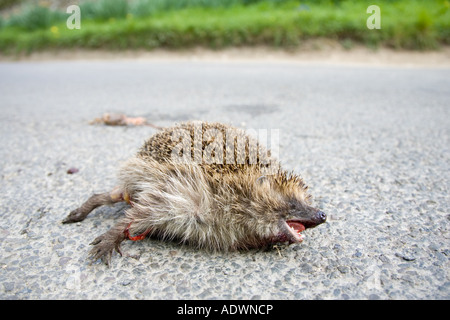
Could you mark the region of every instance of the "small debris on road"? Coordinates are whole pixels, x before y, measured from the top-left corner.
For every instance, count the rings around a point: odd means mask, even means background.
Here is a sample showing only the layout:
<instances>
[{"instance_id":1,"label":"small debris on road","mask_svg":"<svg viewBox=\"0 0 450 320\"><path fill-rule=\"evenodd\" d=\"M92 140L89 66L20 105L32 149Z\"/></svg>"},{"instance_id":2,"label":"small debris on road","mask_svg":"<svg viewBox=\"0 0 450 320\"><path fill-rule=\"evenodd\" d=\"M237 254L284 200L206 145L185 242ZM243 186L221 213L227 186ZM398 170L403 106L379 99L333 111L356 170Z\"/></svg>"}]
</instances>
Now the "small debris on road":
<instances>
[{"instance_id":1,"label":"small debris on road","mask_svg":"<svg viewBox=\"0 0 450 320\"><path fill-rule=\"evenodd\" d=\"M161 129L161 127L148 123L146 119L142 117L129 117L124 114L110 113L104 113L101 118L96 118L88 123L92 124L102 124L112 126L149 126L157 129Z\"/></svg>"}]
</instances>

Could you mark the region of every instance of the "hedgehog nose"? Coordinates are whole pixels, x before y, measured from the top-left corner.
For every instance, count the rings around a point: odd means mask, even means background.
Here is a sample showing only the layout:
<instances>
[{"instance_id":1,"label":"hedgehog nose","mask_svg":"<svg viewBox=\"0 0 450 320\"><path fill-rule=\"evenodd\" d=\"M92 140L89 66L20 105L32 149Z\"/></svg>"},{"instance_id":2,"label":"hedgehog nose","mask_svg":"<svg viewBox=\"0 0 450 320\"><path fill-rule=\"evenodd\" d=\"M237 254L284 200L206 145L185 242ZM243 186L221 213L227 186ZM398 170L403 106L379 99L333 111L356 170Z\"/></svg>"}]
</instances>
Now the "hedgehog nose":
<instances>
[{"instance_id":1,"label":"hedgehog nose","mask_svg":"<svg viewBox=\"0 0 450 320\"><path fill-rule=\"evenodd\" d=\"M322 211L318 211L317 214L317 218L318 218L320 222L318 223L322 223L325 222L327 217L325 213Z\"/></svg>"}]
</instances>

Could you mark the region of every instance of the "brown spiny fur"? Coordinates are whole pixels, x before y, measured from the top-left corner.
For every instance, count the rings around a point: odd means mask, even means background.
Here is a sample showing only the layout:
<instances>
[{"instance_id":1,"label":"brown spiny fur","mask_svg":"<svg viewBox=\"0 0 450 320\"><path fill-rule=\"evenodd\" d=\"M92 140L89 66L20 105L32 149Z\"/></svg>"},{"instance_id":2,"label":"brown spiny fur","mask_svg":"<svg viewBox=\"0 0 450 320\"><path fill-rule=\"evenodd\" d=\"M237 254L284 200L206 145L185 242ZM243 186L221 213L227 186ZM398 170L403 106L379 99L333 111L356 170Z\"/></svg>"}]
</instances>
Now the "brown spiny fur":
<instances>
[{"instance_id":1,"label":"brown spiny fur","mask_svg":"<svg viewBox=\"0 0 450 320\"><path fill-rule=\"evenodd\" d=\"M223 149L223 163L204 163L209 160L204 157L200 163L195 162L181 163L172 157L172 151L181 140L173 140L174 131L181 129L182 135L188 135L191 149L190 159L194 159L194 143L202 142L202 152L215 140L207 135L213 131L222 133L224 146L226 134L233 134L248 141L256 142L241 130L217 123L203 123L187 122L171 128L167 128L149 138L136 155L124 163L119 170L119 188L123 195L129 195L131 206L126 211L125 217L111 230L94 240L93 258L106 258L108 263L113 248L120 252L120 242L125 239L124 230L129 226L128 234L139 234L146 232L164 239L172 239L212 250L229 250L264 246L285 238L279 238L281 218L285 219L294 208L309 208L309 196L306 192L307 188L299 176L282 170L277 162L262 150L258 155L256 163L252 163L249 157L249 143L244 150L245 163L227 163L225 150ZM233 140L235 161L239 156L237 140ZM72 214L63 222L74 222L76 214ZM266 174L269 162L274 174L270 175ZM213 157L217 156L217 149L209 154ZM123 196L115 200L124 201ZM87 214L83 214L81 221ZM200 140L194 139L200 136Z\"/></svg>"}]
</instances>

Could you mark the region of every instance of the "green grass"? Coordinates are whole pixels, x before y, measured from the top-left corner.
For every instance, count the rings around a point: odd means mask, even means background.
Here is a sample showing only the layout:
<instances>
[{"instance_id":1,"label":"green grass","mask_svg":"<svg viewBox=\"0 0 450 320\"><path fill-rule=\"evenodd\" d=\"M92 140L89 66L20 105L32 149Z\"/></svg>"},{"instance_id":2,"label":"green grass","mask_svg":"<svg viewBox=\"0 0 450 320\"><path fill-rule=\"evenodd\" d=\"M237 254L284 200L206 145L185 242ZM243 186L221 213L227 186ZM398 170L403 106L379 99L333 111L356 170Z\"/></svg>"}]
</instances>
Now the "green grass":
<instances>
[{"instance_id":1,"label":"green grass","mask_svg":"<svg viewBox=\"0 0 450 320\"><path fill-rule=\"evenodd\" d=\"M232 46L241 46L264 45L273 47L292 48L301 45L304 40L316 38L328 38L340 41L344 47L351 47L353 43L361 43L371 47L387 46L395 48L416 49L435 49L442 45L450 45L450 6L448 1L388 0L380 0L376 2L381 9L381 30L370 30L365 26L368 15L365 10L373 1L292 1L274 0L270 1L248 0L183 0L155 0L151 2L153 7L145 7L147 0L142 0L129 4L122 0L101 0L95 3L85 4L93 7L81 7L82 19L80 30L70 30L65 27L66 13L61 21L55 12L48 15L42 12L38 12L41 17L38 22L14 23L3 21L0 31L0 51L8 53L31 52L36 50L82 48L121 49L186 48L196 46L202 46L210 48L222 48ZM117 2L115 6L107 8L106 2Z\"/></svg>"}]
</instances>

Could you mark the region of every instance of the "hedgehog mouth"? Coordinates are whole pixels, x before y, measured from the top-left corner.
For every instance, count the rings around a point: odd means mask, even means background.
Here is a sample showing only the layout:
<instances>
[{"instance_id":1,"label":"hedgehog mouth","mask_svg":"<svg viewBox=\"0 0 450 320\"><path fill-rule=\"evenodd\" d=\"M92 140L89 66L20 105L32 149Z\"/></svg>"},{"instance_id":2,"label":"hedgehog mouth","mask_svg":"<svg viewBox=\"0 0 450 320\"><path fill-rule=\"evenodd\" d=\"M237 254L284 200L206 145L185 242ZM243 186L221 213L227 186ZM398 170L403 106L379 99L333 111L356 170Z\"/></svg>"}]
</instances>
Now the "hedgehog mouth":
<instances>
[{"instance_id":1,"label":"hedgehog mouth","mask_svg":"<svg viewBox=\"0 0 450 320\"><path fill-rule=\"evenodd\" d=\"M302 242L304 238L304 235L300 233L303 232L306 228L304 224L297 220L288 220L284 221L286 226L285 231L286 232L287 230L287 236L290 242Z\"/></svg>"}]
</instances>

